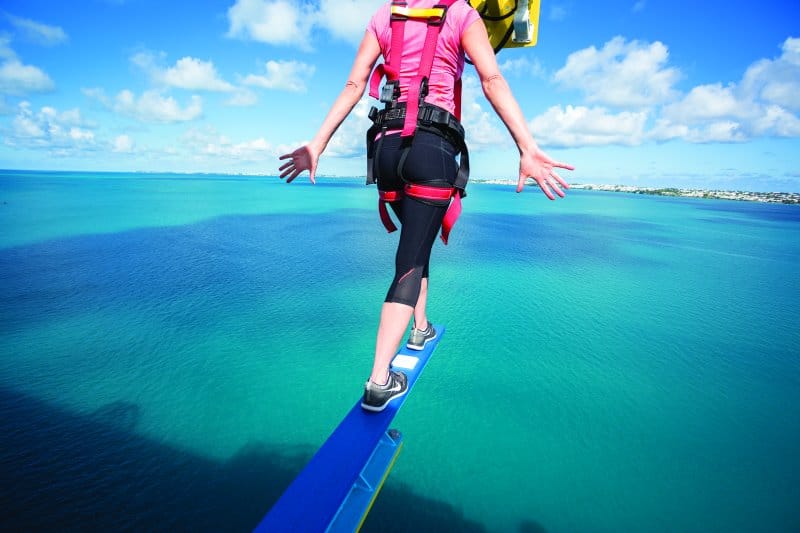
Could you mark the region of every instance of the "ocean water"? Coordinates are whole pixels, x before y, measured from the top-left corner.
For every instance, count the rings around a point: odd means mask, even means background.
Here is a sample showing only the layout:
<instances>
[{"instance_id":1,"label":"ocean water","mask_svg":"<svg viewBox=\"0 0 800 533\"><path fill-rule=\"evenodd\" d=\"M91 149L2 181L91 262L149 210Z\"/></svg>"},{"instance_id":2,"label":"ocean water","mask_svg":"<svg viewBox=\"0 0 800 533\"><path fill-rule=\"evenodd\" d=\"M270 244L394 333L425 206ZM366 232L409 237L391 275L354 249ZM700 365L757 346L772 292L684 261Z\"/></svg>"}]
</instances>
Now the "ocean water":
<instances>
[{"instance_id":1,"label":"ocean water","mask_svg":"<svg viewBox=\"0 0 800 533\"><path fill-rule=\"evenodd\" d=\"M437 243L432 256L430 318L447 326L447 334L394 424L405 436L405 446L364 526L364 531L678 532L800 530L800 206L573 191L563 201L549 202L533 189L517 196L510 187L474 183L448 247ZM353 178L286 185L276 178L116 174L0 172L0 530L127 530L250 531L357 399L369 371L379 309L390 280L396 234L386 235L375 212L375 191Z\"/></svg>"}]
</instances>

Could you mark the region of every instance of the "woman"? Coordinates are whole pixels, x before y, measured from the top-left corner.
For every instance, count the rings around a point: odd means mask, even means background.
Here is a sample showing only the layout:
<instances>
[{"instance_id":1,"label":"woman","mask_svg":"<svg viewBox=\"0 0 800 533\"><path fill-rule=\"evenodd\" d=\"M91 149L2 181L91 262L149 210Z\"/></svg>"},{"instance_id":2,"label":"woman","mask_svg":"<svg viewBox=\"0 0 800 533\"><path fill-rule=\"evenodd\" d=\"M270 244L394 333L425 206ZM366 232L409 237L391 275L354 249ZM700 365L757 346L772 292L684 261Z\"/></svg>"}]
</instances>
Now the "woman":
<instances>
[{"instance_id":1,"label":"woman","mask_svg":"<svg viewBox=\"0 0 800 533\"><path fill-rule=\"evenodd\" d=\"M429 200L406 195L390 204L402 225L396 258L395 275L382 308L371 375L366 383L362 407L371 411L381 411L392 400L407 392L406 375L388 369L411 318L415 320L408 343L409 348L420 349L437 334L426 316L429 259L432 245L445 217L449 200ZM537 146L528 129L523 115L499 69L484 26L477 12L466 2L458 1L449 6L439 32L423 105L437 106L450 114L455 112L454 82L460 78L466 53L473 63L481 81L484 94L508 129L520 152L519 177L516 192L521 192L527 177L533 178L546 196L552 200L555 194L562 197L568 185L555 171L555 167L573 170L572 166L552 160ZM386 3L373 15L360 45L347 82L312 141L279 159L290 159L280 167L281 177L290 182L307 169L313 184L319 158L336 130L362 96L371 72L380 55L391 57L393 45L396 65L398 61L399 102L404 102L426 46L422 33L426 32L427 24L414 21L406 21L399 57L392 42L391 5ZM456 158L460 148L450 135L437 134L435 130L418 128L410 137L406 131L385 128L378 135L372 168L381 191L398 191L408 184L439 188L454 187L459 171ZM407 0L408 8L430 8L439 2L435 0Z\"/></svg>"}]
</instances>

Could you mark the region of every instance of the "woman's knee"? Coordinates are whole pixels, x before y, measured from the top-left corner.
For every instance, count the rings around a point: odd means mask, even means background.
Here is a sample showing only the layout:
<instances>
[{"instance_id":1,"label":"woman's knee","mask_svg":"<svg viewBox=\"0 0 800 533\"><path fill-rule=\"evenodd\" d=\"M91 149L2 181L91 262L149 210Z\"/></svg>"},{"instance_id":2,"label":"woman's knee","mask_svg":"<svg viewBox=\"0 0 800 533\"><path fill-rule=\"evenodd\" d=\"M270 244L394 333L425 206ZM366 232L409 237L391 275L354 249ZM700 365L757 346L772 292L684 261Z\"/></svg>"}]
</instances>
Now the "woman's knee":
<instances>
[{"instance_id":1,"label":"woman's knee","mask_svg":"<svg viewBox=\"0 0 800 533\"><path fill-rule=\"evenodd\" d=\"M424 266L414 266L407 269L397 271L387 294L385 301L415 306L420 294L422 278L426 269Z\"/></svg>"}]
</instances>

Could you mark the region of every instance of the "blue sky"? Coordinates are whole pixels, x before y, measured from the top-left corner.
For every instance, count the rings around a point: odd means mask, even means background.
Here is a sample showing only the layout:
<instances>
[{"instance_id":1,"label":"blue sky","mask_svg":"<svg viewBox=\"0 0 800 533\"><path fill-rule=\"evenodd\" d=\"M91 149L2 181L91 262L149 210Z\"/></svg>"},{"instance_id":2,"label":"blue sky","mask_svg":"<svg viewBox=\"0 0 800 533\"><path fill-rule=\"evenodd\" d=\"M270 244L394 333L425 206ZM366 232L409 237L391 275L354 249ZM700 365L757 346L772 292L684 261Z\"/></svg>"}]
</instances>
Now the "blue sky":
<instances>
[{"instance_id":1,"label":"blue sky","mask_svg":"<svg viewBox=\"0 0 800 533\"><path fill-rule=\"evenodd\" d=\"M365 22L383 0L234 0L175 2L144 0L5 0L0 8L0 164L1 168L116 171L215 172L275 175L278 155L310 138L345 82ZM616 0L589 2L543 0L538 46L500 52L498 59L539 143L555 157L576 165L576 171L566 176L571 182L757 190L800 191L800 1L778 2ZM514 179L518 160L512 141L480 92L474 69L465 72L464 114L475 177ZM363 137L370 100L365 96L334 138L320 165L320 175L364 175Z\"/></svg>"}]
</instances>

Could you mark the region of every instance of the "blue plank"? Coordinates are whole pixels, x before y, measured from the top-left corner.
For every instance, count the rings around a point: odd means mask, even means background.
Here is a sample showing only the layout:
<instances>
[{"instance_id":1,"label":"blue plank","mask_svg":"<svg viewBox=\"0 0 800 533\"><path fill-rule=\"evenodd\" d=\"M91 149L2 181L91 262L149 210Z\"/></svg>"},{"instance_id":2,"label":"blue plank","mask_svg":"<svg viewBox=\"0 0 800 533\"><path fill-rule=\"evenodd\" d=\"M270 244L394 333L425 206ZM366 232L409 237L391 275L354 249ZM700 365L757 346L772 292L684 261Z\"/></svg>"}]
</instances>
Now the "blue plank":
<instances>
[{"instance_id":1,"label":"blue plank","mask_svg":"<svg viewBox=\"0 0 800 533\"><path fill-rule=\"evenodd\" d=\"M405 401L444 333L444 325L435 325L437 336L420 351L409 350L404 345L393 361L393 367L407 373L409 393L391 402L383 411L376 413L365 411L360 407L360 398L335 430L256 528L256 532L279 531L325 531L331 522L382 438L386 433L392 420ZM399 364L404 357L418 358L413 369L401 368Z\"/></svg>"},{"instance_id":2,"label":"blue plank","mask_svg":"<svg viewBox=\"0 0 800 533\"><path fill-rule=\"evenodd\" d=\"M403 442L402 434L395 430L389 430L379 442L365 467L352 487L333 520L328 526L327 533L350 533L359 530L402 448Z\"/></svg>"}]
</instances>

